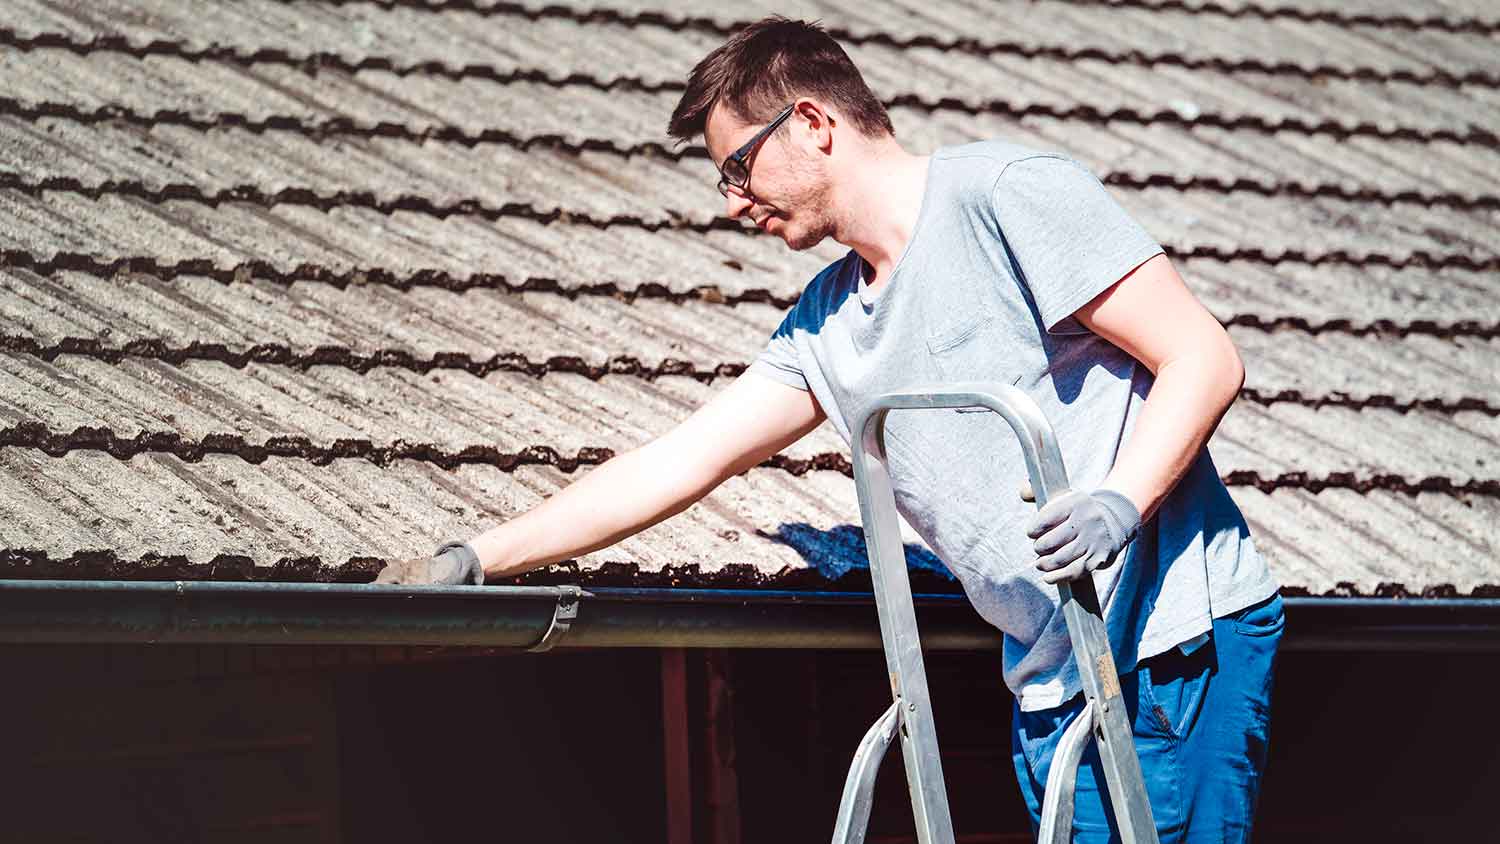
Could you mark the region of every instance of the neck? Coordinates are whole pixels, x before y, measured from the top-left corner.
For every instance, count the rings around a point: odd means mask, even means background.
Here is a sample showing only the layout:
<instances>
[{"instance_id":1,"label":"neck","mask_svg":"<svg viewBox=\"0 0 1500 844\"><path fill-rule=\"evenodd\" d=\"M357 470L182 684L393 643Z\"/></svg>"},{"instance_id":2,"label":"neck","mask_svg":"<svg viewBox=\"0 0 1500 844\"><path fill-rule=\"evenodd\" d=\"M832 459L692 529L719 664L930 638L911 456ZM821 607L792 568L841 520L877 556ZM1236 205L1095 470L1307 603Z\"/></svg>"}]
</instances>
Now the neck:
<instances>
[{"instance_id":1,"label":"neck","mask_svg":"<svg viewBox=\"0 0 1500 844\"><path fill-rule=\"evenodd\" d=\"M869 143L859 156L850 159L841 174L836 174L833 183L839 186L832 205L841 211L835 214L834 239L856 251L874 271L874 278L866 280L876 287L887 278L912 237L926 185L928 157L909 154L893 138Z\"/></svg>"}]
</instances>

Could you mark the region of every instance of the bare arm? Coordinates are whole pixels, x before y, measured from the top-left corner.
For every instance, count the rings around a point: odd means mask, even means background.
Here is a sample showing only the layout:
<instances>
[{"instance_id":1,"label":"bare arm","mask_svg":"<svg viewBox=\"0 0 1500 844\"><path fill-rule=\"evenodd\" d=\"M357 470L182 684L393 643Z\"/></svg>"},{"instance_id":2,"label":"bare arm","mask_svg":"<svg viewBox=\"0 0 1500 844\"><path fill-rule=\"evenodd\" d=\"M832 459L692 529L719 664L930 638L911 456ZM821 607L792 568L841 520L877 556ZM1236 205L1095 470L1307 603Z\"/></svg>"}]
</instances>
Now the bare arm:
<instances>
[{"instance_id":1,"label":"bare arm","mask_svg":"<svg viewBox=\"0 0 1500 844\"><path fill-rule=\"evenodd\" d=\"M639 447L608 460L526 513L503 523L470 540L488 579L512 576L608 546L684 510L728 478L761 463L817 427L826 417L811 394L747 371L668 433Z\"/></svg>"},{"instance_id":2,"label":"bare arm","mask_svg":"<svg viewBox=\"0 0 1500 844\"><path fill-rule=\"evenodd\" d=\"M1082 324L1145 364L1156 376L1146 401L1103 486L1119 491L1135 504L1144 521L1149 518L1184 473L1237 396L1245 377L1242 360L1224 328L1190 291L1165 255L1156 255L1076 312Z\"/></svg>"}]
</instances>

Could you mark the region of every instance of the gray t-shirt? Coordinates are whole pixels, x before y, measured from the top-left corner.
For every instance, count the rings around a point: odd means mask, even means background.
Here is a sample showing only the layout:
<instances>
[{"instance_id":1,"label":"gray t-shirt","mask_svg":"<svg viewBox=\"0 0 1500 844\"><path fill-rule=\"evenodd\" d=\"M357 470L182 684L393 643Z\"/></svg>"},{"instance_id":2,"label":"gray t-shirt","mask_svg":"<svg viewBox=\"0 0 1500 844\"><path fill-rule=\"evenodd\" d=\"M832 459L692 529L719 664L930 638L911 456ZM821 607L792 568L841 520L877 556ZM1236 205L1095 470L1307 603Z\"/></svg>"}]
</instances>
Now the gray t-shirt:
<instances>
[{"instance_id":1,"label":"gray t-shirt","mask_svg":"<svg viewBox=\"0 0 1500 844\"><path fill-rule=\"evenodd\" d=\"M811 281L749 370L812 393L847 443L853 414L867 397L917 384L965 380L1000 380L1018 386L1037 402L1055 429L1072 488L1089 490L1103 482L1155 379L1147 367L1080 324L1071 314L1162 249L1110 196L1094 176L1068 157L990 140L936 151L930 158L927 183L912 238L883 288L868 290L855 251L827 267ZM1004 634L1003 674L1024 711L1060 705L1081 689L1056 589L1040 580L1026 527L1036 510L1016 494L1025 471L1016 437L998 414L937 410L893 412L886 423L887 456L899 511L960 582L977 611ZM1094 573L1119 669L1192 640L1211 630L1211 621L1271 596L1278 589L1205 448L1113 567Z\"/></svg>"}]
</instances>

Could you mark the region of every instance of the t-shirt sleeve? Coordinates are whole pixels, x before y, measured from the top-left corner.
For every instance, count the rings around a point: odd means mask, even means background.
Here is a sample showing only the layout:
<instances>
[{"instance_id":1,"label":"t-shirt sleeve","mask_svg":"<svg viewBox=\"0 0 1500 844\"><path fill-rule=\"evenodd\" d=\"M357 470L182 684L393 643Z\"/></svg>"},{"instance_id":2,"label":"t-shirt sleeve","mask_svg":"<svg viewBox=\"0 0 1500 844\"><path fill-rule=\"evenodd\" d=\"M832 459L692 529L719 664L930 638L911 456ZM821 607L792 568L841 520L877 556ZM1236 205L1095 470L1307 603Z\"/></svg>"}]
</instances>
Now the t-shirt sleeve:
<instances>
[{"instance_id":1,"label":"t-shirt sleeve","mask_svg":"<svg viewBox=\"0 0 1500 844\"><path fill-rule=\"evenodd\" d=\"M781 323L771 336L763 350L746 370L771 378L786 385L810 392L810 387L805 377L792 336L792 328L795 323L796 305L789 309Z\"/></svg>"},{"instance_id":2,"label":"t-shirt sleeve","mask_svg":"<svg viewBox=\"0 0 1500 844\"><path fill-rule=\"evenodd\" d=\"M1148 259L1164 250L1113 198L1098 179L1083 166L1065 156L1038 155L1010 162L998 177L991 196L1001 233L1021 271L1048 333L1054 331L1058 324Z\"/></svg>"}]
</instances>

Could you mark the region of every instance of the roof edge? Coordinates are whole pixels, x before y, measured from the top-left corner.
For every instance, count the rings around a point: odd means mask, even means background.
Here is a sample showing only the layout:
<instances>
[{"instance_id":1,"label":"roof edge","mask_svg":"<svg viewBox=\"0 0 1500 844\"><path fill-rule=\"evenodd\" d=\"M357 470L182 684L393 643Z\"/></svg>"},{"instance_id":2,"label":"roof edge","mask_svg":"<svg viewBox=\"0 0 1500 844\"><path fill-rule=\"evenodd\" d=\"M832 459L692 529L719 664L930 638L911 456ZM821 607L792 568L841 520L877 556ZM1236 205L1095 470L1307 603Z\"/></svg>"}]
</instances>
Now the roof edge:
<instances>
[{"instance_id":1,"label":"roof edge","mask_svg":"<svg viewBox=\"0 0 1500 844\"><path fill-rule=\"evenodd\" d=\"M0 643L188 643L480 646L527 649L544 640L561 605L576 602L576 617L556 643L560 647L679 647L881 649L872 592L548 586L378 586L353 584L23 580L0 582ZM1289 619L1282 647L1299 651L1500 651L1500 598L1331 598L1285 597ZM924 650L998 651L1002 638L961 595L921 593L914 595Z\"/></svg>"},{"instance_id":2,"label":"roof edge","mask_svg":"<svg viewBox=\"0 0 1500 844\"><path fill-rule=\"evenodd\" d=\"M123 557L111 549L86 549L55 557L36 548L0 548L0 581L210 582L265 585L278 584L369 584L387 561L374 556L353 556L340 560L310 556L257 560L246 554L221 553L197 562L184 555L145 554L137 558ZM607 587L755 591L802 590L870 593L873 585L861 551L859 563L836 577L815 567L787 567L772 573L749 563L731 563L710 567L695 562L671 564L649 569L625 561L582 565L575 559L561 562L504 581L501 585L530 587L574 584L590 589ZM1500 599L1499 577L1494 582L1459 585L1451 582L1418 584L1382 581L1373 584L1339 581L1318 591L1299 585L1283 585L1281 594L1289 599L1307 597L1343 600ZM963 597L962 586L947 573L923 566L907 567L914 591Z\"/></svg>"}]
</instances>

